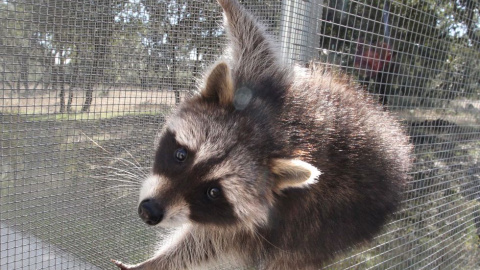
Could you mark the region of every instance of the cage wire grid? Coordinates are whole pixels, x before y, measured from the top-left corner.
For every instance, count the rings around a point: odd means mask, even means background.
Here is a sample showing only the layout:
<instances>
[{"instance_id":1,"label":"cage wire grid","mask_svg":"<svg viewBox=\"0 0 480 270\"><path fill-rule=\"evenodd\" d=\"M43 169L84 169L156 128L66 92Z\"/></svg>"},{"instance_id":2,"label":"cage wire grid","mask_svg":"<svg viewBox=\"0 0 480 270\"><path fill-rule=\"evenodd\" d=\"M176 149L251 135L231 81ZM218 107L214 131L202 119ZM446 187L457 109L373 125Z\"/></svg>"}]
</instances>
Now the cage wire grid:
<instances>
[{"instance_id":1,"label":"cage wire grid","mask_svg":"<svg viewBox=\"0 0 480 270\"><path fill-rule=\"evenodd\" d=\"M215 1L189 0L2 0L0 4L0 119L1 168L0 189L0 269L114 269L109 260L114 257L129 262L140 262L152 254L156 243L168 232L145 227L136 215L136 202L140 183L152 164L154 137L175 105L196 90L196 79L202 75L202 71L220 55L225 42L220 10ZM386 227L371 243L351 248L323 268L332 269L480 269L480 112L480 2L473 0L435 0L415 1L371 0L367 1L339 0L294 1L244 0L243 4L264 22L281 46L283 54L289 62L309 66L318 63L349 74L403 123L415 147L415 162L401 208ZM227 264L218 269L231 269Z\"/></svg>"}]
</instances>

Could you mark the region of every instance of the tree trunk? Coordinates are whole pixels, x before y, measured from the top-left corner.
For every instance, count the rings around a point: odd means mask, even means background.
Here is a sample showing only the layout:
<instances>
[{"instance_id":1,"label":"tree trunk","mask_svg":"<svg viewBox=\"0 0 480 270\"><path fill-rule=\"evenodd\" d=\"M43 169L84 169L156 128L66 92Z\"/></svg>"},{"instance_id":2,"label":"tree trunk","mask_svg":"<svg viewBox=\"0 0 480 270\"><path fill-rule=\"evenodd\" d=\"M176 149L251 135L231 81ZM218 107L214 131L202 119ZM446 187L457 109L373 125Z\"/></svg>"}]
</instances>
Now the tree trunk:
<instances>
[{"instance_id":1,"label":"tree trunk","mask_svg":"<svg viewBox=\"0 0 480 270\"><path fill-rule=\"evenodd\" d=\"M87 83L87 85L85 95L85 101L81 111L84 112L88 112L90 109L93 99L93 91L94 83Z\"/></svg>"},{"instance_id":2,"label":"tree trunk","mask_svg":"<svg viewBox=\"0 0 480 270\"><path fill-rule=\"evenodd\" d=\"M90 108L93 101L93 90L96 83L102 78L103 78L108 48L109 40L110 42L111 31L104 31L104 35L100 37L95 39L95 46L93 66L92 65L91 74L87 78L87 85L85 95L85 101L81 111L84 112L89 112Z\"/></svg>"},{"instance_id":3,"label":"tree trunk","mask_svg":"<svg viewBox=\"0 0 480 270\"><path fill-rule=\"evenodd\" d=\"M69 89L69 93L67 105L67 112L71 112L72 110L73 96L73 92L72 88L74 87L70 86Z\"/></svg>"},{"instance_id":4,"label":"tree trunk","mask_svg":"<svg viewBox=\"0 0 480 270\"><path fill-rule=\"evenodd\" d=\"M59 95L60 101L60 113L64 113L65 111L65 86L63 81L58 81L60 82L56 85L60 85L60 91ZM61 75L56 75L59 76Z\"/></svg>"},{"instance_id":5,"label":"tree trunk","mask_svg":"<svg viewBox=\"0 0 480 270\"><path fill-rule=\"evenodd\" d=\"M81 111L84 112L88 112L90 108L93 101L93 93L94 85L103 78L104 74L104 70L106 66L110 48L109 47L112 38L113 32L114 17L111 13L105 17L99 18L99 29L96 34L97 35L94 39L94 48L93 63L92 68L87 80L87 88L85 94L85 101Z\"/></svg>"},{"instance_id":6,"label":"tree trunk","mask_svg":"<svg viewBox=\"0 0 480 270\"><path fill-rule=\"evenodd\" d=\"M58 87L59 85L60 89L59 97L60 99L60 113L64 113L66 111L65 102L65 67L64 65L66 60L63 54L64 52L63 47L58 55L59 62L57 66L56 65L54 71L56 86Z\"/></svg>"},{"instance_id":7,"label":"tree trunk","mask_svg":"<svg viewBox=\"0 0 480 270\"><path fill-rule=\"evenodd\" d=\"M25 93L28 93L29 91L29 83L28 79L29 71L29 62L27 54L21 57L23 58L22 59L21 68L20 77L23 84Z\"/></svg>"},{"instance_id":8,"label":"tree trunk","mask_svg":"<svg viewBox=\"0 0 480 270\"><path fill-rule=\"evenodd\" d=\"M178 31L176 30L173 31L172 44L172 61L171 78L172 88L174 92L175 98L175 104L179 104L180 102L180 97L179 86L176 78L177 74L177 65L178 65L176 57L176 51L178 44L178 37L177 39Z\"/></svg>"}]
</instances>

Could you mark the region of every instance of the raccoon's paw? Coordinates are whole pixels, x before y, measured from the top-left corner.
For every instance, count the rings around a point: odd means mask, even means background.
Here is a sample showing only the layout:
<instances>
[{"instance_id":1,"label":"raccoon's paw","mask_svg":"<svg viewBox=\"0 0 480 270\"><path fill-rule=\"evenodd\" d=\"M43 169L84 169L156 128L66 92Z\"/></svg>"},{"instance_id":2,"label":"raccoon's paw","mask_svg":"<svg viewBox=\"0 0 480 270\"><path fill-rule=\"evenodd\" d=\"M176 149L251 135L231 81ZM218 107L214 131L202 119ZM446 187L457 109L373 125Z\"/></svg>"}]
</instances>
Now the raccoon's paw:
<instances>
[{"instance_id":1,"label":"raccoon's paw","mask_svg":"<svg viewBox=\"0 0 480 270\"><path fill-rule=\"evenodd\" d=\"M116 265L116 266L122 270L142 270L145 268L140 265L131 265L125 264L119 261L111 259L113 260L110 261Z\"/></svg>"}]
</instances>

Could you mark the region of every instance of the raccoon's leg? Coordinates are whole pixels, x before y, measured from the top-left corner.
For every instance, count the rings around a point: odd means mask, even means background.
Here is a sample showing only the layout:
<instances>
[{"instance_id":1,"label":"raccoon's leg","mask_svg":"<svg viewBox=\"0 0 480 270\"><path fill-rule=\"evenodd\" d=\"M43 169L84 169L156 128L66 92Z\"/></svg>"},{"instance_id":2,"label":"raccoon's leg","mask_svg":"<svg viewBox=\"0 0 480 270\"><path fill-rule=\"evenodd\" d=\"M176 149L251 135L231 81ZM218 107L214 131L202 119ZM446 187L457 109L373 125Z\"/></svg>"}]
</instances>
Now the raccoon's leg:
<instances>
[{"instance_id":1,"label":"raccoon's leg","mask_svg":"<svg viewBox=\"0 0 480 270\"><path fill-rule=\"evenodd\" d=\"M282 260L278 261L272 262L267 263L260 268L260 269L265 270L317 270L321 268L320 266L305 265L304 263L300 262L295 263L289 262L284 261L286 260Z\"/></svg>"},{"instance_id":2,"label":"raccoon's leg","mask_svg":"<svg viewBox=\"0 0 480 270\"><path fill-rule=\"evenodd\" d=\"M130 265L124 264L118 261L113 261L121 270L163 270L200 269L205 267L209 264L220 261L219 255L231 254L232 239L224 236L223 234L210 232L208 238L202 231L190 230L186 230L181 232L177 232L169 243L163 246L155 256L142 263L135 265Z\"/></svg>"},{"instance_id":3,"label":"raccoon's leg","mask_svg":"<svg viewBox=\"0 0 480 270\"><path fill-rule=\"evenodd\" d=\"M316 270L321 269L321 263L314 263L306 258L305 259L304 254L293 252L281 250L277 250L269 253L264 259L260 267L261 270Z\"/></svg>"}]
</instances>

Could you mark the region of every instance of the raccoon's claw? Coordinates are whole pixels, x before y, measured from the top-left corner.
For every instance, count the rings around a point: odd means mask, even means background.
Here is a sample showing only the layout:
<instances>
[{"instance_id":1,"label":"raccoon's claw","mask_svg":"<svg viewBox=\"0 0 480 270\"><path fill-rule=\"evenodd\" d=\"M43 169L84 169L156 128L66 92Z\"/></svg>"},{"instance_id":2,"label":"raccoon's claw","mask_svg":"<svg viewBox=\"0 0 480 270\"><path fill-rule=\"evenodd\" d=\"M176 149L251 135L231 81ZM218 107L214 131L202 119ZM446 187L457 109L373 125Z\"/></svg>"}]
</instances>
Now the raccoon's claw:
<instances>
[{"instance_id":1,"label":"raccoon's claw","mask_svg":"<svg viewBox=\"0 0 480 270\"><path fill-rule=\"evenodd\" d=\"M111 259L111 262L115 264L116 266L122 270L131 270L138 269L138 268L132 265L128 265L116 260Z\"/></svg>"}]
</instances>

